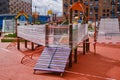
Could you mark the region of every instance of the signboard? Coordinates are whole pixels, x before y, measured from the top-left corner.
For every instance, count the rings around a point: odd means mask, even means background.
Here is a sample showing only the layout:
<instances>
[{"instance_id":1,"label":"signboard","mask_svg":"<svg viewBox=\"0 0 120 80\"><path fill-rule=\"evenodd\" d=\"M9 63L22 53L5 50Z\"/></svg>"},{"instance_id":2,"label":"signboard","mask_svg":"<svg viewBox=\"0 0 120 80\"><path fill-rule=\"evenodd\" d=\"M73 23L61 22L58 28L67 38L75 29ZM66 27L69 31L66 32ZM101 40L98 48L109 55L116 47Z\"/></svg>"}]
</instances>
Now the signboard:
<instances>
[{"instance_id":1,"label":"signboard","mask_svg":"<svg viewBox=\"0 0 120 80\"><path fill-rule=\"evenodd\" d=\"M3 23L2 32L14 33L15 31L15 20L13 19L5 20L7 19L3 20Z\"/></svg>"}]
</instances>

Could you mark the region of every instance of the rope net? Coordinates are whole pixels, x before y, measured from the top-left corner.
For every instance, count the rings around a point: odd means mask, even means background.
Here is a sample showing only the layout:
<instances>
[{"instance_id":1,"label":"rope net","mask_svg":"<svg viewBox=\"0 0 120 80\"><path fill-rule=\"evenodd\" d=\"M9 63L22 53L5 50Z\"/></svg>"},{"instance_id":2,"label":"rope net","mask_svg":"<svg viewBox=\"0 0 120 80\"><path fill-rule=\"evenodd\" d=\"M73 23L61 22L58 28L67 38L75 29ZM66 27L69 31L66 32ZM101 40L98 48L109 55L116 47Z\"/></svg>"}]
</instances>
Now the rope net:
<instances>
[{"instance_id":1,"label":"rope net","mask_svg":"<svg viewBox=\"0 0 120 80\"><path fill-rule=\"evenodd\" d=\"M105 19L101 19L98 32L97 41L98 42L103 42L108 43L112 42L113 43L120 42L120 32L119 23L117 18L103 18Z\"/></svg>"},{"instance_id":2,"label":"rope net","mask_svg":"<svg viewBox=\"0 0 120 80\"><path fill-rule=\"evenodd\" d=\"M17 36L27 40L35 43L41 45L45 45L45 25L26 25L28 26L23 25L22 26L18 26L17 29Z\"/></svg>"},{"instance_id":3,"label":"rope net","mask_svg":"<svg viewBox=\"0 0 120 80\"><path fill-rule=\"evenodd\" d=\"M38 44L43 45L45 46L45 42L48 42L48 46L55 47L69 47L69 43L72 43L74 47L78 45L81 42L87 38L88 38L88 31L86 26L88 25L85 24L76 24L78 25L73 25L72 34L71 36L69 36L69 27L68 25L58 25L56 26L52 25L48 26L48 28L47 35L45 35L45 25L32 25L22 26L18 26L17 33L18 31L18 37L20 37L27 40ZM72 41L69 41L69 37L73 36L72 37ZM48 40L45 40L45 36L47 36L48 38Z\"/></svg>"}]
</instances>

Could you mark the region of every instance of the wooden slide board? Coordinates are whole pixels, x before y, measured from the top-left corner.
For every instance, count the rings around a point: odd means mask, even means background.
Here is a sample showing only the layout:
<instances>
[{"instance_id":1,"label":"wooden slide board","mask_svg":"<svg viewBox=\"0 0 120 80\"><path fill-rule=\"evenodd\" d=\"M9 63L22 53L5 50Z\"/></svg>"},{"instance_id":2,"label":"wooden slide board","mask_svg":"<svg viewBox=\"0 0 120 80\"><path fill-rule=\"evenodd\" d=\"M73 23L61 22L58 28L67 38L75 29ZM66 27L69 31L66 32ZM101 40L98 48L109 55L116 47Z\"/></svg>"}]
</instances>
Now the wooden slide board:
<instances>
[{"instance_id":1,"label":"wooden slide board","mask_svg":"<svg viewBox=\"0 0 120 80\"><path fill-rule=\"evenodd\" d=\"M71 49L66 47L61 48L63 47L57 47L57 50L56 47L46 47L39 58L39 59L36 64L34 68L34 71L47 71L58 72L62 73L60 72L64 72L68 59L71 52ZM51 65L50 63L51 60ZM55 55L54 53L55 51ZM52 61L51 59L52 57Z\"/></svg>"}]
</instances>

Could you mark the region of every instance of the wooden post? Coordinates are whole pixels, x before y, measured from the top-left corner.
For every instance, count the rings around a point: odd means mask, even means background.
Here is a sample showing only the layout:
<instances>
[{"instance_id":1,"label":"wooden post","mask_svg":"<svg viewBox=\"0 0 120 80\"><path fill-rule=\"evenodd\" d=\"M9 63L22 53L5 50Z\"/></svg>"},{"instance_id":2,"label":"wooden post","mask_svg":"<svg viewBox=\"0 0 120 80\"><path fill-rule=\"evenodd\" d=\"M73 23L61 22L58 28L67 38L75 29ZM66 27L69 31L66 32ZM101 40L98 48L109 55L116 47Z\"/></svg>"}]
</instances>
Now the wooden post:
<instances>
[{"instance_id":1,"label":"wooden post","mask_svg":"<svg viewBox=\"0 0 120 80\"><path fill-rule=\"evenodd\" d=\"M72 32L73 32L72 28L72 24L70 24L69 27L69 45L71 49L71 52L69 58L69 67L72 67L72 49L73 45L72 40Z\"/></svg>"},{"instance_id":2,"label":"wooden post","mask_svg":"<svg viewBox=\"0 0 120 80\"><path fill-rule=\"evenodd\" d=\"M86 52L89 52L90 50L89 38L87 39L86 40Z\"/></svg>"},{"instance_id":3,"label":"wooden post","mask_svg":"<svg viewBox=\"0 0 120 80\"><path fill-rule=\"evenodd\" d=\"M31 42L31 49L34 50L34 44L35 43Z\"/></svg>"},{"instance_id":4,"label":"wooden post","mask_svg":"<svg viewBox=\"0 0 120 80\"><path fill-rule=\"evenodd\" d=\"M77 63L77 48L75 48L74 51L74 62Z\"/></svg>"},{"instance_id":5,"label":"wooden post","mask_svg":"<svg viewBox=\"0 0 120 80\"><path fill-rule=\"evenodd\" d=\"M69 23L72 24L72 9L70 9L70 12Z\"/></svg>"},{"instance_id":6,"label":"wooden post","mask_svg":"<svg viewBox=\"0 0 120 80\"><path fill-rule=\"evenodd\" d=\"M17 19L15 19L15 32L17 36L17 49L20 50L20 39L19 41L20 38L18 36L17 27L18 23L17 25Z\"/></svg>"},{"instance_id":7,"label":"wooden post","mask_svg":"<svg viewBox=\"0 0 120 80\"><path fill-rule=\"evenodd\" d=\"M86 52L90 51L90 48L89 39L90 38L86 39ZM85 21L86 19L86 24L88 24L88 20L89 10L88 12L89 8L88 10L88 5L86 5L86 11L85 16L86 14L86 18Z\"/></svg>"},{"instance_id":8,"label":"wooden post","mask_svg":"<svg viewBox=\"0 0 120 80\"><path fill-rule=\"evenodd\" d=\"M83 55L85 55L86 51L86 44L85 46L86 42L85 44L86 41L84 39L83 44Z\"/></svg>"},{"instance_id":9,"label":"wooden post","mask_svg":"<svg viewBox=\"0 0 120 80\"><path fill-rule=\"evenodd\" d=\"M69 67L72 67L72 49L73 45L72 40L72 31L73 33L72 24L72 9L70 9L70 13L69 22L70 23L69 28L69 45L71 49L71 52L69 58Z\"/></svg>"},{"instance_id":10,"label":"wooden post","mask_svg":"<svg viewBox=\"0 0 120 80\"><path fill-rule=\"evenodd\" d=\"M17 25L17 19L15 19L15 32L18 37L17 31L17 27L18 23Z\"/></svg>"},{"instance_id":11,"label":"wooden post","mask_svg":"<svg viewBox=\"0 0 120 80\"><path fill-rule=\"evenodd\" d=\"M20 39L21 38L17 37L17 49L20 50Z\"/></svg>"},{"instance_id":12,"label":"wooden post","mask_svg":"<svg viewBox=\"0 0 120 80\"><path fill-rule=\"evenodd\" d=\"M49 35L48 23L45 28L45 46L47 47L49 43L48 41L49 41L48 33Z\"/></svg>"},{"instance_id":13,"label":"wooden post","mask_svg":"<svg viewBox=\"0 0 120 80\"><path fill-rule=\"evenodd\" d=\"M25 48L27 48L27 40L25 40Z\"/></svg>"}]
</instances>

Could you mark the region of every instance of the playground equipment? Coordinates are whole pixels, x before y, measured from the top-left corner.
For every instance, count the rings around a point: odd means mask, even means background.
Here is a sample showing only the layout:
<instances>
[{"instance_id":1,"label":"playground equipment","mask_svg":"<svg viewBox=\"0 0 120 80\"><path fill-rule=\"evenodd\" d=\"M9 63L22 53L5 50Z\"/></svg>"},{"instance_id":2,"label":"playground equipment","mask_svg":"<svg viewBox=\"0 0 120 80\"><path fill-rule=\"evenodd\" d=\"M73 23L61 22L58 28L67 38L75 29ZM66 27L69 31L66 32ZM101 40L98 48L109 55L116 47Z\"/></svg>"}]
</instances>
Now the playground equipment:
<instances>
[{"instance_id":1,"label":"playground equipment","mask_svg":"<svg viewBox=\"0 0 120 80\"><path fill-rule=\"evenodd\" d=\"M59 55L57 57L61 58L58 61L62 62L61 59L64 60L65 62L64 62L65 64L69 56L72 49L73 48L74 48L80 44L78 43L82 43L82 41L87 39L88 37L88 36L85 25L84 24L82 25L78 24L76 29L73 29L71 24L70 28L69 26L53 26L55 25L49 26L47 24L45 28L45 25L32 25L22 26L18 26L17 32L18 34L18 44L19 42L18 47L19 50L20 48L20 41L19 43L20 38L23 38L24 39L40 45L46 46L46 47L43 51L41 57L40 55L40 59L36 65L34 69L35 71L38 70L48 70L52 71L51 70L56 72L56 68L56 67L50 68L44 67L44 68L39 66L39 65L38 64L40 63L42 66L43 64L41 63L40 62L43 61L47 60L46 59L49 61L53 62L52 64L51 62L52 66L54 62L54 60L54 59L56 60L57 59L55 55ZM65 68L66 63L65 65L64 63L64 65L61 71L59 70L57 72L62 71L63 72ZM48 63L45 63L44 65L46 64L47 67ZM43 56L47 58L43 59L42 58L44 57ZM64 55L65 59L62 59ZM69 64L72 65L71 61ZM48 50L51 50L52 48L52 52ZM48 55L50 59L48 60ZM52 58L53 60L53 61L51 60ZM58 65L56 64L54 64L54 65ZM38 66L40 67L38 69ZM59 68L59 66L57 67L58 68ZM71 48L70 46L71 44ZM53 54L54 51L54 55Z\"/></svg>"},{"instance_id":2,"label":"playground equipment","mask_svg":"<svg viewBox=\"0 0 120 80\"><path fill-rule=\"evenodd\" d=\"M61 73L61 77L62 76L67 63L68 57L69 59L69 67L72 67L72 51L75 50L74 55L74 62L77 62L77 48L79 44L83 43L83 52L85 55L85 52L89 50L89 46L87 42L89 41L88 36L87 24L80 24L72 25L72 14L70 13L70 25L38 25L34 25L18 26L17 29L17 48L20 49L20 39L22 38L26 40L25 42L25 46L27 49L27 40L32 42L32 44L31 48L34 49L34 43L45 46L45 48L42 53L34 68L34 73L36 73L36 71L48 71L57 72ZM75 6L73 6L70 8L70 12L71 12L71 9L80 10L83 12L86 12L83 9L83 7L78 9L79 8L71 8ZM83 4L79 2L78 2L77 5L82 5L78 7L81 7ZM85 21L85 18L84 19Z\"/></svg>"},{"instance_id":3,"label":"playground equipment","mask_svg":"<svg viewBox=\"0 0 120 80\"><path fill-rule=\"evenodd\" d=\"M15 31L15 20L13 19L4 19L3 22L2 32L9 33L14 33Z\"/></svg>"},{"instance_id":4,"label":"playground equipment","mask_svg":"<svg viewBox=\"0 0 120 80\"><path fill-rule=\"evenodd\" d=\"M120 38L119 25L118 18L103 18L100 20L100 24L98 32L97 41L97 42L102 43L113 43L114 44L120 42Z\"/></svg>"},{"instance_id":5,"label":"playground equipment","mask_svg":"<svg viewBox=\"0 0 120 80\"><path fill-rule=\"evenodd\" d=\"M23 11L21 11L16 15L15 19L16 21L16 25L19 24L19 25L23 25L27 24L29 16ZM19 21L18 18L21 17L25 18L24 21ZM26 19L26 20L25 21L25 19Z\"/></svg>"},{"instance_id":6,"label":"playground equipment","mask_svg":"<svg viewBox=\"0 0 120 80\"><path fill-rule=\"evenodd\" d=\"M24 11L20 11L15 17L16 18L12 20L12 23L11 20L7 20L6 24L8 25L8 29L5 29L5 27L3 27L3 31L5 31L6 33L6 31L10 33L14 33L17 34L17 25L19 24L20 25L24 25L28 23L25 21L21 21L21 22L17 19L20 17L25 17L28 21L28 16L25 12L24 14ZM10 43L6 48L8 49L9 48L15 47L16 45L17 37L14 42ZM14 21L15 22L13 22L13 21ZM14 26L13 24L14 23Z\"/></svg>"}]
</instances>

